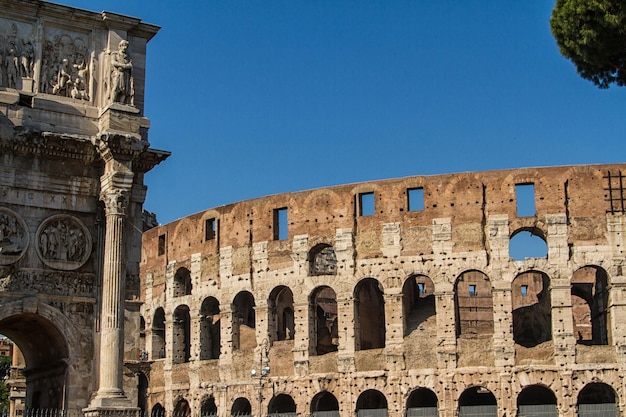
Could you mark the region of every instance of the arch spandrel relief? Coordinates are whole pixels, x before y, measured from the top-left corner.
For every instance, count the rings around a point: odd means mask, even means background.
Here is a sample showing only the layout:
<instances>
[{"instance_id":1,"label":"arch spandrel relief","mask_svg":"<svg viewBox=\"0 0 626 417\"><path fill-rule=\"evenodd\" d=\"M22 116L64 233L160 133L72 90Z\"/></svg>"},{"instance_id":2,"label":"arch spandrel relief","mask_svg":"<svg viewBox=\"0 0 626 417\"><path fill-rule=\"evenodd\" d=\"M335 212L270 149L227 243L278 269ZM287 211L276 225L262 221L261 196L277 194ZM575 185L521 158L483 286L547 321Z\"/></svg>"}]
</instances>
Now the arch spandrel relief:
<instances>
[{"instance_id":1,"label":"arch spandrel relief","mask_svg":"<svg viewBox=\"0 0 626 417\"><path fill-rule=\"evenodd\" d=\"M29 241L29 236L25 221L16 213L9 209L0 207L0 265L9 265L14 263L20 259L26 251Z\"/></svg>"},{"instance_id":2,"label":"arch spandrel relief","mask_svg":"<svg viewBox=\"0 0 626 417\"><path fill-rule=\"evenodd\" d=\"M66 215L54 215L45 220L38 229L36 237L36 246L37 252L41 260L48 266L55 269L64 270L74 270L79 268L86 263L90 256L92 247L92 241L91 236L87 228L82 221L72 216Z\"/></svg>"}]
</instances>

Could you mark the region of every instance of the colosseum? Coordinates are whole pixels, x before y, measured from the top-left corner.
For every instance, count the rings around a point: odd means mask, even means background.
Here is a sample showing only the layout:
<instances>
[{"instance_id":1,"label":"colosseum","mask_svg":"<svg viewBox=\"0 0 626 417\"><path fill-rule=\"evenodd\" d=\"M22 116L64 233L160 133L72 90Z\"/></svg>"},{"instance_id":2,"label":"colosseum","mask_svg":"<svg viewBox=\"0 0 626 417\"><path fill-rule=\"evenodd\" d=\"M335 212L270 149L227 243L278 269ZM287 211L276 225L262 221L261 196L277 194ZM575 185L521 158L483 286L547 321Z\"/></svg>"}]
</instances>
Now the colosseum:
<instances>
[{"instance_id":1,"label":"colosseum","mask_svg":"<svg viewBox=\"0 0 626 417\"><path fill-rule=\"evenodd\" d=\"M213 208L144 232L140 270L141 286L140 329L135 342L137 360L126 362L139 376L139 406L155 415L167 414L236 416L261 415L334 417L339 416L617 416L626 413L624 374L626 354L624 251L626 245L624 175L626 165L593 165L520 169L392 179L275 195ZM523 234L534 237L543 254L523 253L530 248L521 243L521 256L513 257L510 249Z\"/></svg>"}]
</instances>

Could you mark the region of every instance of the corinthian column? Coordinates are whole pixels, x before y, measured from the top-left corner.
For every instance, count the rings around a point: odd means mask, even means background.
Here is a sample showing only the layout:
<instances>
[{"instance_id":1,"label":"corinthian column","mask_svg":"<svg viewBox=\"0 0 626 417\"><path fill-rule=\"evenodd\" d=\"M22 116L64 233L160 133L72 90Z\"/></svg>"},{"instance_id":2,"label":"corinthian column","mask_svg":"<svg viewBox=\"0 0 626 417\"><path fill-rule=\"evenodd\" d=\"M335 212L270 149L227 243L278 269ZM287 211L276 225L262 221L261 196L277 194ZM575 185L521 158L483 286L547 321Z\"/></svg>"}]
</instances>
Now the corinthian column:
<instances>
[{"instance_id":1,"label":"corinthian column","mask_svg":"<svg viewBox=\"0 0 626 417\"><path fill-rule=\"evenodd\" d=\"M128 204L128 192L123 190L115 188L101 191L101 198L105 204L106 230L104 245L104 259L102 273L101 330L100 347L99 374L99 388L96 396L92 402L92 406L98 407L117 406L127 406L128 400L124 394L122 381L124 334L124 302L125 280L125 254L124 250L126 209Z\"/></svg>"}]
</instances>

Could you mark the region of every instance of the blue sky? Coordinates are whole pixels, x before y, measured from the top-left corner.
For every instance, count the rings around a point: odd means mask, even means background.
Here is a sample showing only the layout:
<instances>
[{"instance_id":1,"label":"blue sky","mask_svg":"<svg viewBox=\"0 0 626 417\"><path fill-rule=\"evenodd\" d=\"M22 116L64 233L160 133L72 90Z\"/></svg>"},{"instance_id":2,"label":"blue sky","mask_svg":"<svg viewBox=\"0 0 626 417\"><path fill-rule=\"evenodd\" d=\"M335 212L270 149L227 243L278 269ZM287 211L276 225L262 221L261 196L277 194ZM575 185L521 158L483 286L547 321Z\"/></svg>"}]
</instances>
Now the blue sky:
<instances>
[{"instance_id":1,"label":"blue sky","mask_svg":"<svg viewBox=\"0 0 626 417\"><path fill-rule=\"evenodd\" d=\"M574 65L561 56L548 26L553 2L544 0L462 0L362 1L322 0L249 1L69 0L61 3L99 12L104 10L133 16L162 27L148 47L145 115L151 120L150 141L153 148L171 151L173 155L145 177L149 190L145 208L156 213L161 224L209 208L266 195L357 182L407 176L539 166L625 162L626 89L615 87L602 91L576 74Z\"/></svg>"}]
</instances>

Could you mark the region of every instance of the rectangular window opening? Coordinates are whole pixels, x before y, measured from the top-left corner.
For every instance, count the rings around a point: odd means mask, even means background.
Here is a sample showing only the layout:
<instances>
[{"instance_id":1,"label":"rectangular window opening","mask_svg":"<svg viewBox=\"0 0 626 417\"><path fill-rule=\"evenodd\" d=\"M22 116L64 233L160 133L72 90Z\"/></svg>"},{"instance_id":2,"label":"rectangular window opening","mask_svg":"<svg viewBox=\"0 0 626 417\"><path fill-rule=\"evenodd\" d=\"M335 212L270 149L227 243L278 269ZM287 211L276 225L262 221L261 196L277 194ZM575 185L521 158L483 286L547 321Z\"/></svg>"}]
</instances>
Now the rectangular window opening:
<instances>
[{"instance_id":1,"label":"rectangular window opening","mask_svg":"<svg viewBox=\"0 0 626 417\"><path fill-rule=\"evenodd\" d=\"M288 237L288 208L280 208L274 210L274 217L273 221L274 223L273 227L274 233L274 240L286 240Z\"/></svg>"},{"instance_id":2,"label":"rectangular window opening","mask_svg":"<svg viewBox=\"0 0 626 417\"><path fill-rule=\"evenodd\" d=\"M530 183L523 184L516 184L515 188L516 196L516 201L517 217L531 217L536 215L535 203L535 199L534 184Z\"/></svg>"},{"instance_id":3,"label":"rectangular window opening","mask_svg":"<svg viewBox=\"0 0 626 417\"><path fill-rule=\"evenodd\" d=\"M165 247L166 245L165 234L163 234L158 236L158 255L160 256L165 254Z\"/></svg>"},{"instance_id":4,"label":"rectangular window opening","mask_svg":"<svg viewBox=\"0 0 626 417\"><path fill-rule=\"evenodd\" d=\"M522 285L521 288L521 294L524 298L525 297L528 295L528 285Z\"/></svg>"},{"instance_id":5,"label":"rectangular window opening","mask_svg":"<svg viewBox=\"0 0 626 417\"><path fill-rule=\"evenodd\" d=\"M476 285L469 285L469 296L472 297L476 296L477 294L476 289Z\"/></svg>"},{"instance_id":6,"label":"rectangular window opening","mask_svg":"<svg viewBox=\"0 0 626 417\"><path fill-rule=\"evenodd\" d=\"M367 193L363 193L359 194L359 216L369 216L374 215L375 209L375 205L374 194L372 191Z\"/></svg>"},{"instance_id":7,"label":"rectangular window opening","mask_svg":"<svg viewBox=\"0 0 626 417\"><path fill-rule=\"evenodd\" d=\"M215 218L205 219L205 241L213 240L216 238L217 224L216 220Z\"/></svg>"},{"instance_id":8,"label":"rectangular window opening","mask_svg":"<svg viewBox=\"0 0 626 417\"><path fill-rule=\"evenodd\" d=\"M423 188L413 188L407 190L408 200L408 211L424 211L424 193Z\"/></svg>"},{"instance_id":9,"label":"rectangular window opening","mask_svg":"<svg viewBox=\"0 0 626 417\"><path fill-rule=\"evenodd\" d=\"M424 294L424 283L418 283L417 285L419 294L421 295Z\"/></svg>"}]
</instances>

